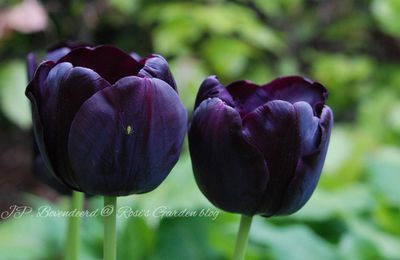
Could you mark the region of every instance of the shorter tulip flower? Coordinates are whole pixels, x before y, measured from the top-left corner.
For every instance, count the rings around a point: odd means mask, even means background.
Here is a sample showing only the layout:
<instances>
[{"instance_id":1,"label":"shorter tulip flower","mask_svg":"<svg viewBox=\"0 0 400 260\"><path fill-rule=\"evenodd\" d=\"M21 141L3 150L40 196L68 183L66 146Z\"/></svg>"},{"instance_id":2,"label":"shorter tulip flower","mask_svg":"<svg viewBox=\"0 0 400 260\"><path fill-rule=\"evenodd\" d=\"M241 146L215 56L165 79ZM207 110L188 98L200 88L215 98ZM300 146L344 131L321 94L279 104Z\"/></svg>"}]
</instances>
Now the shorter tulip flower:
<instances>
[{"instance_id":1,"label":"shorter tulip flower","mask_svg":"<svg viewBox=\"0 0 400 260\"><path fill-rule=\"evenodd\" d=\"M333 115L331 109L324 104L329 93L321 84L299 76L282 77L262 86L246 81L238 81L224 87L214 75L203 82L197 95L193 117L189 131L189 145L195 179L202 193L217 207L226 211L243 214L242 226L249 226L252 215L258 214L266 217L292 214L301 208L309 199L317 185L323 167L333 123ZM237 244L244 244L239 238Z\"/></svg>"}]
</instances>

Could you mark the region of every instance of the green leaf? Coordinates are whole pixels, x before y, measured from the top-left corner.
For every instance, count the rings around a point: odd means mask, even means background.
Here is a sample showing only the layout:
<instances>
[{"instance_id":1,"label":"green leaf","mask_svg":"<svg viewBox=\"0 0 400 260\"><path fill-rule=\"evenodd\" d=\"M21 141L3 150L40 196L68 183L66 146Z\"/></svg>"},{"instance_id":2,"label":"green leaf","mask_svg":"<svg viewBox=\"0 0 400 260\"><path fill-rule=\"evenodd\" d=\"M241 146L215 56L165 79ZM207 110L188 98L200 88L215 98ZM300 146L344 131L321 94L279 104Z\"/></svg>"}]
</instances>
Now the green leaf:
<instances>
[{"instance_id":1,"label":"green leaf","mask_svg":"<svg viewBox=\"0 0 400 260\"><path fill-rule=\"evenodd\" d=\"M144 218L138 217L130 217L126 222L121 231L122 233L118 241L118 254L119 259L148 259L152 252L154 247L154 243L155 235L153 230L149 227Z\"/></svg>"},{"instance_id":2,"label":"green leaf","mask_svg":"<svg viewBox=\"0 0 400 260\"><path fill-rule=\"evenodd\" d=\"M24 61L17 60L13 60L3 64L0 68L0 108L1 110L7 118L21 128L26 130L30 128L31 124L31 113L30 109L29 102L25 95L25 89L27 85L27 73Z\"/></svg>"},{"instance_id":3,"label":"green leaf","mask_svg":"<svg viewBox=\"0 0 400 260\"><path fill-rule=\"evenodd\" d=\"M155 255L152 259L219 259L222 258L210 242L209 235L209 231L214 228L216 228L212 221L206 218L164 218L160 223L159 229L157 231L157 238Z\"/></svg>"},{"instance_id":4,"label":"green leaf","mask_svg":"<svg viewBox=\"0 0 400 260\"><path fill-rule=\"evenodd\" d=\"M396 237L383 232L364 220L360 218L347 218L347 223L351 233L365 241L374 246L379 253L382 258L387 259L400 259L400 238Z\"/></svg>"},{"instance_id":5,"label":"green leaf","mask_svg":"<svg viewBox=\"0 0 400 260\"><path fill-rule=\"evenodd\" d=\"M326 242L311 231L308 227L300 225L294 225L282 227L276 227L258 219L255 219L252 226L250 236L250 240L263 246L272 252L274 259L319 260L322 259L329 260L340 259L338 253L332 245Z\"/></svg>"},{"instance_id":6,"label":"green leaf","mask_svg":"<svg viewBox=\"0 0 400 260\"><path fill-rule=\"evenodd\" d=\"M289 217L302 220L309 220L319 221L326 220L333 217L340 216L346 217L366 212L371 211L375 204L371 193L368 186L360 184L353 184L333 190L324 190L318 187L309 201L301 210ZM358 198L356 199L348 199L350 198Z\"/></svg>"},{"instance_id":7,"label":"green leaf","mask_svg":"<svg viewBox=\"0 0 400 260\"><path fill-rule=\"evenodd\" d=\"M216 74L226 77L236 77L242 73L246 67L248 62L248 56L250 55L251 51L250 47L244 43L232 37L231 38L225 37L215 37L203 43L203 52L205 57L209 61L216 72Z\"/></svg>"},{"instance_id":8,"label":"green leaf","mask_svg":"<svg viewBox=\"0 0 400 260\"><path fill-rule=\"evenodd\" d=\"M374 189L390 203L399 206L400 204L400 188L399 190L400 176L399 172L400 170L400 150L396 147L382 147L371 155L367 162L369 173L369 178L372 184Z\"/></svg>"},{"instance_id":9,"label":"green leaf","mask_svg":"<svg viewBox=\"0 0 400 260\"><path fill-rule=\"evenodd\" d=\"M374 16L377 20L381 28L387 33L391 35L396 37L400 37L400 2L397 0L374 0L371 6L372 12Z\"/></svg>"}]
</instances>

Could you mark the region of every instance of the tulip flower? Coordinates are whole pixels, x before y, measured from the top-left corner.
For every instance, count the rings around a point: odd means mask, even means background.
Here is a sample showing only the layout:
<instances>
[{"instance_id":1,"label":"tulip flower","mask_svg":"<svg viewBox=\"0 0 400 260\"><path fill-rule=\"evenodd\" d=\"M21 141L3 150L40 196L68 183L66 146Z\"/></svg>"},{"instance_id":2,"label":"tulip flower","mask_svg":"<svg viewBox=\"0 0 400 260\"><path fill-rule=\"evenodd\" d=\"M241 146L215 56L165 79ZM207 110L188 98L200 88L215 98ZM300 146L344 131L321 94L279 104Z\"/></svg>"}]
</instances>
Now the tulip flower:
<instances>
[{"instance_id":1,"label":"tulip flower","mask_svg":"<svg viewBox=\"0 0 400 260\"><path fill-rule=\"evenodd\" d=\"M327 90L320 84L299 76L282 77L260 87L249 81L238 81L224 87L214 75L203 82L197 95L193 117L189 131L189 145L195 179L202 193L217 207L229 212L242 214L248 225L251 217L258 214L266 217L292 214L301 208L309 199L318 183L327 151L333 120L332 110L324 104L328 95Z\"/></svg>"},{"instance_id":2,"label":"tulip flower","mask_svg":"<svg viewBox=\"0 0 400 260\"><path fill-rule=\"evenodd\" d=\"M105 195L105 205L115 208L117 196L149 192L157 187L167 176L178 160L186 131L187 113L177 94L176 85L166 60L161 55L153 55L139 60L115 47L109 46L79 47L68 51L63 57L59 51L54 53L57 58L46 61L40 64L26 90L26 94L32 103L34 131L40 152L49 170L66 185L74 190L95 195ZM104 259L115 259L115 210L105 218L105 246Z\"/></svg>"},{"instance_id":3,"label":"tulip flower","mask_svg":"<svg viewBox=\"0 0 400 260\"><path fill-rule=\"evenodd\" d=\"M33 106L33 119L36 138L40 150L49 169L65 184L70 188L90 194L107 195L124 195L148 192L157 187L166 177L178 159L184 138L186 126L186 111L177 94L174 80L165 59L155 54L138 61L119 49L109 46L101 46L94 48L85 47L75 49L56 61L47 61L40 64L27 88L26 93Z\"/></svg>"}]
</instances>

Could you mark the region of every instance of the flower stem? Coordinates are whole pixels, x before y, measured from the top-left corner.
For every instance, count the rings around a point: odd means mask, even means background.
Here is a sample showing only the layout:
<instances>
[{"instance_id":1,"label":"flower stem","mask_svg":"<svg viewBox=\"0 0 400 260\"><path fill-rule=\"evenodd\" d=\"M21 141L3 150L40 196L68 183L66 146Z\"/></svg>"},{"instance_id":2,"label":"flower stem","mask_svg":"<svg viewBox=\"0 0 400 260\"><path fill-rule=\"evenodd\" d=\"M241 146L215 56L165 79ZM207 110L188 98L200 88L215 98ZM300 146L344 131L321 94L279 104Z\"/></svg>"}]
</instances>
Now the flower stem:
<instances>
[{"instance_id":1,"label":"flower stem","mask_svg":"<svg viewBox=\"0 0 400 260\"><path fill-rule=\"evenodd\" d=\"M242 215L241 217L239 231L237 237L234 254L233 260L242 260L244 259L247 243L250 229L252 221L252 216L250 216Z\"/></svg>"},{"instance_id":2,"label":"flower stem","mask_svg":"<svg viewBox=\"0 0 400 260\"><path fill-rule=\"evenodd\" d=\"M69 219L67 234L67 238L65 258L67 260L77 260L79 255L80 235L81 222L81 218L77 216L70 216ZM71 211L81 211L83 207L84 201L84 194L80 192L74 191L72 192L71 207Z\"/></svg>"},{"instance_id":3,"label":"flower stem","mask_svg":"<svg viewBox=\"0 0 400 260\"><path fill-rule=\"evenodd\" d=\"M104 236L103 259L105 260L116 260L116 246L117 248L116 239L116 211L117 197L104 196L104 209L106 209L103 215L104 217Z\"/></svg>"}]
</instances>

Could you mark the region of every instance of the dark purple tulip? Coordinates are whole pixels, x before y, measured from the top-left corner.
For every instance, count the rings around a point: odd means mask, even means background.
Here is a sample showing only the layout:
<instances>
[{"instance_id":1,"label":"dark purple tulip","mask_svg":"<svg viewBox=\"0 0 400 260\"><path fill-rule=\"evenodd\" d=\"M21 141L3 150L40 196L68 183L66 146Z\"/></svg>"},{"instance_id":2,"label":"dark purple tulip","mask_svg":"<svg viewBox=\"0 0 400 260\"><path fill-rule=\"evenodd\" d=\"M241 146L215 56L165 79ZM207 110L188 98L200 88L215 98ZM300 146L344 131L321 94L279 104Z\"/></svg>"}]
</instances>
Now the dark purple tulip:
<instances>
[{"instance_id":1,"label":"dark purple tulip","mask_svg":"<svg viewBox=\"0 0 400 260\"><path fill-rule=\"evenodd\" d=\"M156 188L166 177L177 161L180 153L186 129L187 113L177 94L175 83L165 59L158 55L152 55L139 61L117 48L110 46L100 46L95 48L85 47L74 49L56 61L47 61L40 64L27 88L26 93L32 104L35 135L39 148L46 164L56 176L72 189L91 194L114 196L148 192Z\"/></svg>"},{"instance_id":2,"label":"dark purple tulip","mask_svg":"<svg viewBox=\"0 0 400 260\"><path fill-rule=\"evenodd\" d=\"M298 76L285 77L279 78L265 85L259 86L248 81L238 81L224 87L214 75L203 81L197 96L193 118L189 131L189 144L195 178L201 191L215 206L227 211L251 216L257 214L266 216L291 214L298 210L308 201L318 182L322 169L326 154L333 122L333 115L331 109L325 105L327 90L320 84Z\"/></svg>"}]
</instances>

